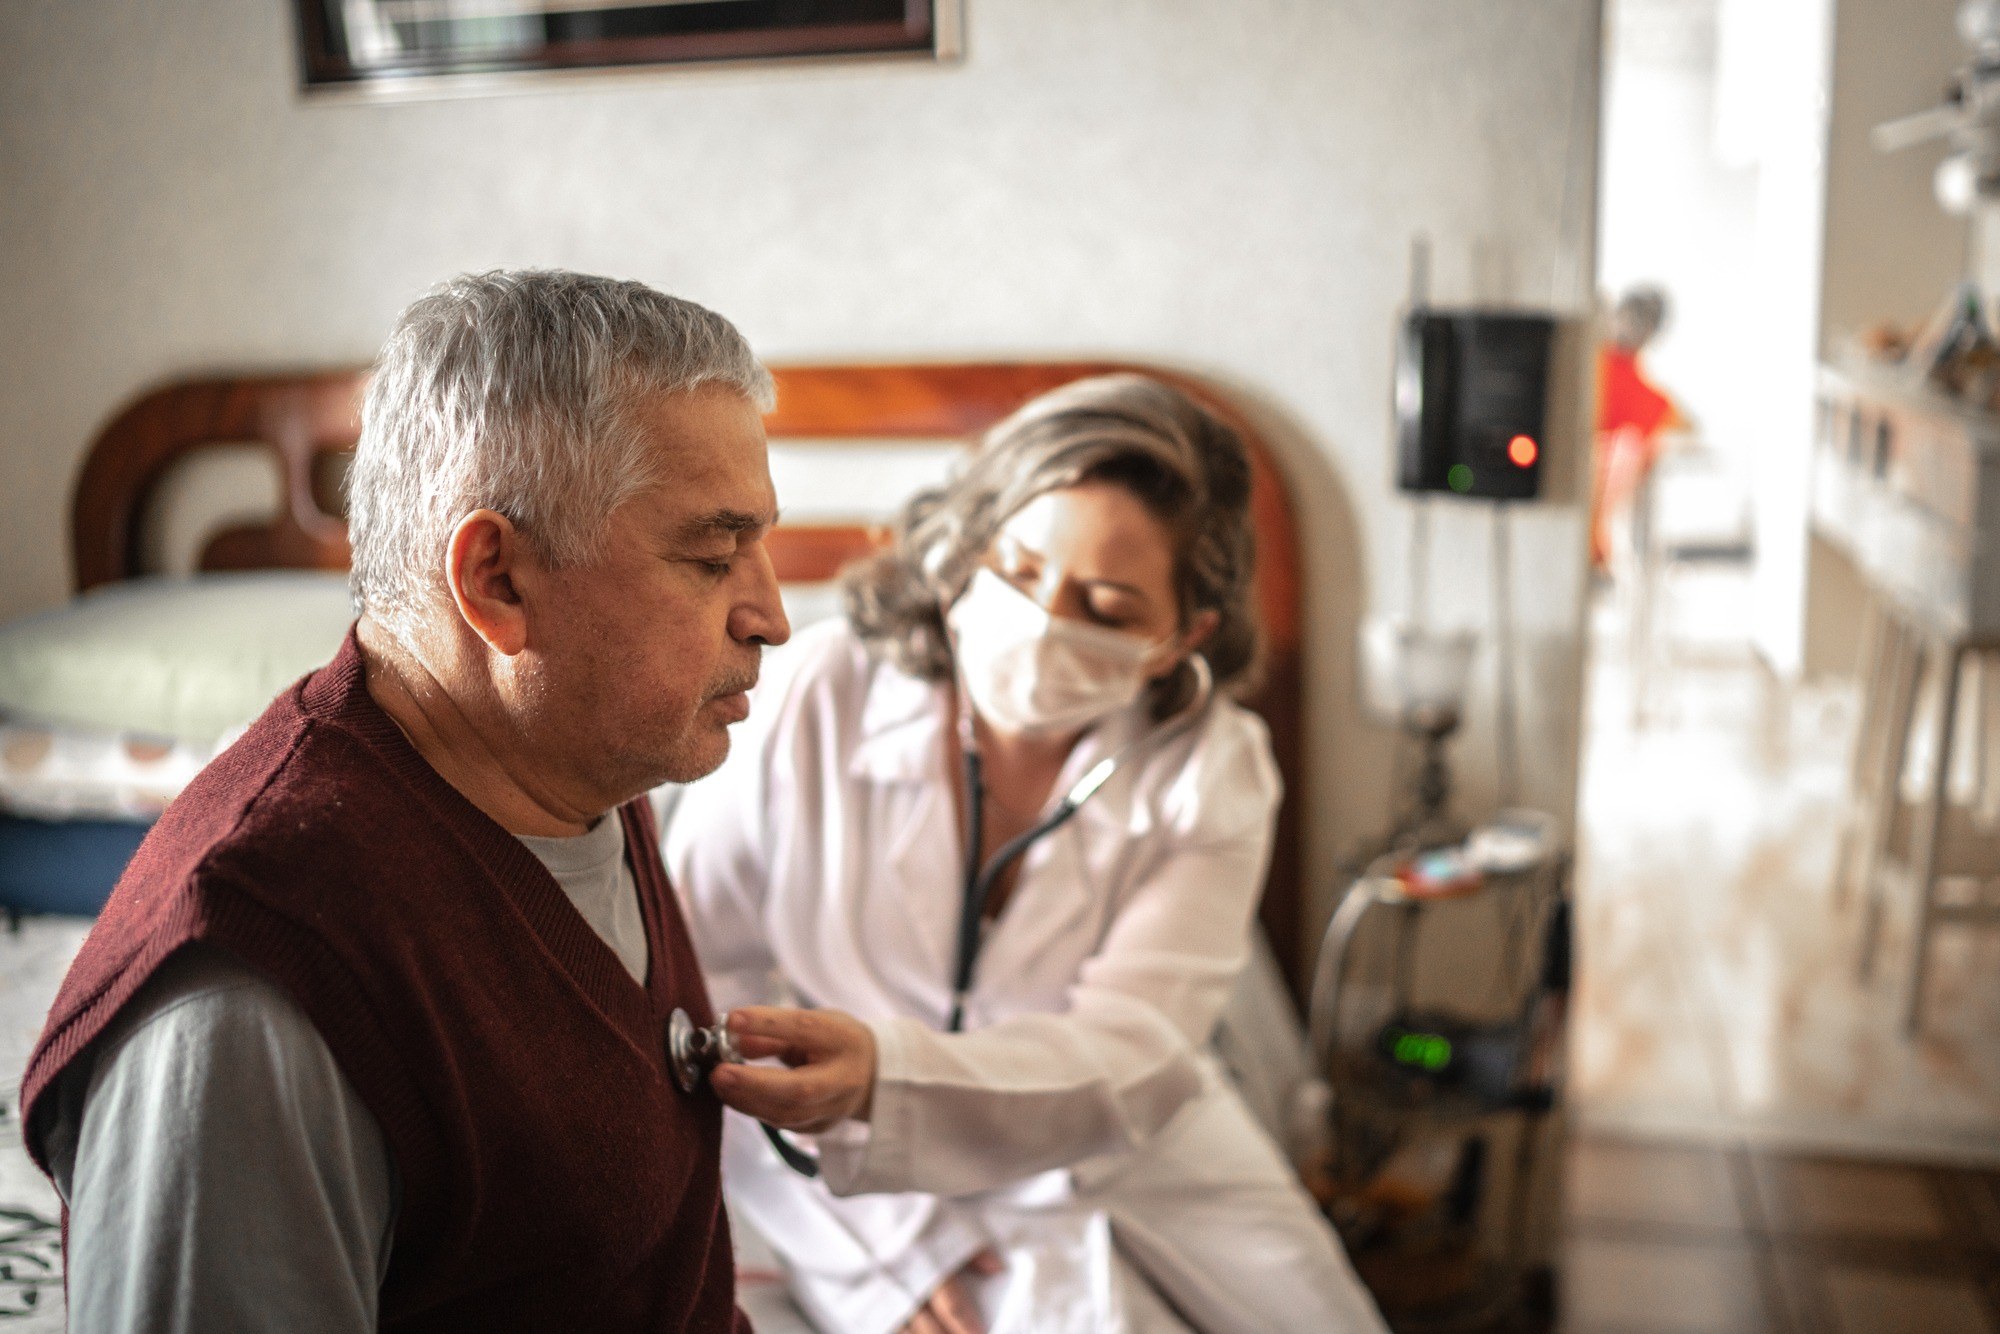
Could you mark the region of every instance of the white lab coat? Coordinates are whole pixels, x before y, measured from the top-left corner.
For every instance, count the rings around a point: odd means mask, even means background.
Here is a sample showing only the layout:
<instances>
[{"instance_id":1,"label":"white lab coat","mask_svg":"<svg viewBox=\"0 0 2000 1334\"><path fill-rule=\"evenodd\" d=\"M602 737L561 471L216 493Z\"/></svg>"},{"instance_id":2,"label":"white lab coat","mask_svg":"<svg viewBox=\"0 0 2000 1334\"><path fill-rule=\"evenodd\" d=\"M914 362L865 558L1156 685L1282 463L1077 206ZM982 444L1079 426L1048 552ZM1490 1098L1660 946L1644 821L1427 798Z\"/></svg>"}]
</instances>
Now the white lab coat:
<instances>
[{"instance_id":1,"label":"white lab coat","mask_svg":"<svg viewBox=\"0 0 2000 1334\"><path fill-rule=\"evenodd\" d=\"M1326 1225L1206 1050L1216 1019L1245 960L1280 787L1261 719L1226 700L1165 745L1142 744L1072 820L1026 853L1012 897L985 936L961 1034L945 1034L962 892L962 853L950 783L946 687L913 678L868 653L842 622L828 621L772 655L725 766L681 795L664 850L717 1007L784 1001L844 1009L870 1024L880 1049L871 1120L819 1138L823 1177L809 1181L782 1165L752 1121L730 1113L723 1173L732 1204L783 1258L795 1298L823 1329L853 1334L899 1329L930 1292L983 1248L1001 1253L1007 1273L975 1284L993 1334L1072 1330L1340 1331L1384 1328ZM1057 794L1148 726L1137 705L1085 734L1056 783Z\"/></svg>"}]
</instances>

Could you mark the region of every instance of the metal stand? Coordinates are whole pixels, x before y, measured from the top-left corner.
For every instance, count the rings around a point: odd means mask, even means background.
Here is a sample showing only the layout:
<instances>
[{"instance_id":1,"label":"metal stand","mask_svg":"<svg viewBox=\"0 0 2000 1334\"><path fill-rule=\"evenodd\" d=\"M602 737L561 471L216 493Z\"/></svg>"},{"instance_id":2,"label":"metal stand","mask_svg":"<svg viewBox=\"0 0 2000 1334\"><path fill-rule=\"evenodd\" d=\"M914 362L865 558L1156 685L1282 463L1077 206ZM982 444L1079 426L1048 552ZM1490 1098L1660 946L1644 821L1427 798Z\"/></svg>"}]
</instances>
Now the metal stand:
<instances>
[{"instance_id":1,"label":"metal stand","mask_svg":"<svg viewBox=\"0 0 2000 1334\"><path fill-rule=\"evenodd\" d=\"M1464 832L1450 823L1445 814L1451 795L1450 771L1446 759L1446 745L1460 723L1456 711L1427 706L1406 711L1402 729L1421 744L1421 758L1410 799L1391 830L1374 845L1371 861L1390 851L1414 849L1455 841Z\"/></svg>"},{"instance_id":2,"label":"metal stand","mask_svg":"<svg viewBox=\"0 0 2000 1334\"><path fill-rule=\"evenodd\" d=\"M1471 1155L1480 1182L1504 1181L1508 1204L1497 1245L1472 1239L1492 1237L1493 1218L1473 1227L1466 1242L1484 1275L1465 1295L1424 1312L1398 1311L1397 1328L1432 1331L1483 1328L1519 1305L1526 1290L1525 1210L1536 1178L1544 1117L1556 1104L1566 980L1560 992L1548 990L1547 925L1563 899L1567 857L1552 853L1517 873L1490 876L1479 890L1449 898L1415 897L1392 871L1395 859L1385 857L1349 885L1323 937L1309 1011L1311 1046L1317 1066L1333 1083L1331 1182L1336 1218L1363 1245L1369 1233L1365 1201L1368 1184L1401 1146L1427 1134L1459 1142L1461 1170ZM1388 912L1391 950L1387 979L1389 1017L1409 1015L1414 999L1415 959L1427 910L1452 904L1491 903L1502 894L1513 924L1497 944L1502 995L1484 1005L1518 1024L1519 1054L1507 1096L1497 1100L1470 1088L1428 1089L1394 1077L1370 1041L1343 1044L1343 1025L1357 1022L1350 1014L1354 945L1370 916ZM1511 1153L1488 1152L1510 1132L1518 1136ZM1377 1238L1396 1239L1413 1240L1389 1226ZM1372 1014L1359 1027L1373 1030Z\"/></svg>"}]
</instances>

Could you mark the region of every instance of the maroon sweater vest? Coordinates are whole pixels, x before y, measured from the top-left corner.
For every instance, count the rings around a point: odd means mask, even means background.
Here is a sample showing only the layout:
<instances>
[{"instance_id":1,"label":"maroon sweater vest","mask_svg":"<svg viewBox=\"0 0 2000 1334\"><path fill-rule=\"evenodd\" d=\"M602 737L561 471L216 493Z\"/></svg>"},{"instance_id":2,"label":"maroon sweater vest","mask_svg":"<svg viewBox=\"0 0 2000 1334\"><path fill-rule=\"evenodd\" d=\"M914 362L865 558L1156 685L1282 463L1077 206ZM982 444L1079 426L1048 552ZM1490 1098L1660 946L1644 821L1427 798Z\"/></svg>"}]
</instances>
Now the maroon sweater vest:
<instances>
[{"instance_id":1,"label":"maroon sweater vest","mask_svg":"<svg viewBox=\"0 0 2000 1334\"><path fill-rule=\"evenodd\" d=\"M21 1100L32 1149L52 1085L173 950L195 940L225 949L278 984L306 1013L382 1130L402 1191L379 1315L382 1330L747 1331L734 1305L732 1252L719 1189L720 1105L709 1092L681 1093L664 1055L668 1017L677 1004L706 1024L711 1009L641 800L620 811L646 923L651 962L647 986L638 986L533 855L438 776L368 694L352 634L332 663L290 689L167 810L134 857L66 978L25 1076Z\"/></svg>"}]
</instances>

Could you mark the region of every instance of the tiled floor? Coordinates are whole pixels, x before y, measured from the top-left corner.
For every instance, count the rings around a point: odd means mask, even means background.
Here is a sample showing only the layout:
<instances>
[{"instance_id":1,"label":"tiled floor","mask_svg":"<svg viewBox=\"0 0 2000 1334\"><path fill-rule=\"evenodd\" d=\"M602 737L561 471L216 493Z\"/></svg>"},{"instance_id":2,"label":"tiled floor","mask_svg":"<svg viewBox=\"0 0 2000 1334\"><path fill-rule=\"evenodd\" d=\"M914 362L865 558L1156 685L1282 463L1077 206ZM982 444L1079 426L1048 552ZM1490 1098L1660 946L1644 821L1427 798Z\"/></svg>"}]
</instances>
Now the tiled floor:
<instances>
[{"instance_id":1,"label":"tiled floor","mask_svg":"<svg viewBox=\"0 0 2000 1334\"><path fill-rule=\"evenodd\" d=\"M2000 1334L2000 1171L1888 1165L1878 1162L1587 1136L1573 1144L1570 1161L1563 1328L1570 1334L1737 1334Z\"/></svg>"},{"instance_id":2,"label":"tiled floor","mask_svg":"<svg viewBox=\"0 0 2000 1334\"><path fill-rule=\"evenodd\" d=\"M1580 818L1578 998L1572 1042L1572 1089L1583 1132L1571 1148L1563 1326L1576 1334L1763 1330L1776 1334L2000 1334L2000 932L1962 930L1942 936L1924 1034L1907 1040L1897 1024L1907 973L1907 903L1891 903L1882 967L1867 981L1856 976L1857 910L1831 891L1857 697L1848 683L1778 689L1747 649L1748 580L1726 572L1680 577L1666 615L1676 643L1670 664L1641 685L1618 599L1601 601L1595 625Z\"/></svg>"},{"instance_id":3,"label":"tiled floor","mask_svg":"<svg viewBox=\"0 0 2000 1334\"><path fill-rule=\"evenodd\" d=\"M1961 927L1940 933L1926 1025L1919 1039L1905 1039L1898 1022L1908 974L1908 898L1890 901L1882 962L1870 980L1857 977L1858 903L1841 903L1831 889L1857 695L1850 682L1779 689L1747 649L1748 583L1741 574L1682 577L1666 617L1679 644L1672 666L1652 677L1644 712L1635 709L1635 672L1615 598L1600 605L1594 636L1580 812L1578 906L1580 971L1572 1050L1573 1090L1582 1123L1602 1130L2000 1164L2000 930Z\"/></svg>"}]
</instances>

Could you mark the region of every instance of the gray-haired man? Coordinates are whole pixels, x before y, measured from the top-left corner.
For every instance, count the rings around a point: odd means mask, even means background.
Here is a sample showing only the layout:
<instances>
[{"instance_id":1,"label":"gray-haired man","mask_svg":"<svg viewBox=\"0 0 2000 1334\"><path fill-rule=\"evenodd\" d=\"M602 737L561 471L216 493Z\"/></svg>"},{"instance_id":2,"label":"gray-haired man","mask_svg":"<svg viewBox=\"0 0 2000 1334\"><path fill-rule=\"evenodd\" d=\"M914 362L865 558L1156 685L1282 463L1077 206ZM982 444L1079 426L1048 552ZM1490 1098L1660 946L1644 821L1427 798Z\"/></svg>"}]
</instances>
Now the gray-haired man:
<instances>
[{"instance_id":1,"label":"gray-haired man","mask_svg":"<svg viewBox=\"0 0 2000 1334\"><path fill-rule=\"evenodd\" d=\"M789 635L763 539L776 517L760 416L771 382L734 328L711 312L636 284L550 271L461 277L415 303L393 331L368 394L350 489L357 626L336 661L291 689L173 805L135 859L67 978L23 1084L29 1142L68 1203L71 1320L83 1330L727 1329L740 1324L716 1173L720 1106L676 1089L663 1048L675 1006L709 1020L706 1001L639 795L718 765L765 646Z\"/></svg>"}]
</instances>

